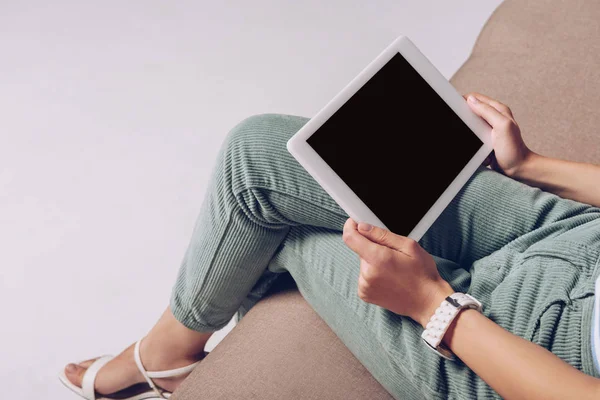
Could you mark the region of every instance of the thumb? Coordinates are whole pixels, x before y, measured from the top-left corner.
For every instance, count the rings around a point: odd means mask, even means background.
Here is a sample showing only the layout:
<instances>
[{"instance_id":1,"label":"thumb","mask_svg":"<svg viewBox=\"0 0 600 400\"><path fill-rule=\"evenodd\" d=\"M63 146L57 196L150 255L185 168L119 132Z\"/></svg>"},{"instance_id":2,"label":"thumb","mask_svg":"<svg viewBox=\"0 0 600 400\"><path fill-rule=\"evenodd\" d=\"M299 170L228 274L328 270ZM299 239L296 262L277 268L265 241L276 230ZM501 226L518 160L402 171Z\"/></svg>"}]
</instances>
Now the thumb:
<instances>
[{"instance_id":1,"label":"thumb","mask_svg":"<svg viewBox=\"0 0 600 400\"><path fill-rule=\"evenodd\" d=\"M398 251L405 252L408 243L413 240L406 237L395 234L390 231L361 221L358 225L358 230L361 235L374 242Z\"/></svg>"}]
</instances>

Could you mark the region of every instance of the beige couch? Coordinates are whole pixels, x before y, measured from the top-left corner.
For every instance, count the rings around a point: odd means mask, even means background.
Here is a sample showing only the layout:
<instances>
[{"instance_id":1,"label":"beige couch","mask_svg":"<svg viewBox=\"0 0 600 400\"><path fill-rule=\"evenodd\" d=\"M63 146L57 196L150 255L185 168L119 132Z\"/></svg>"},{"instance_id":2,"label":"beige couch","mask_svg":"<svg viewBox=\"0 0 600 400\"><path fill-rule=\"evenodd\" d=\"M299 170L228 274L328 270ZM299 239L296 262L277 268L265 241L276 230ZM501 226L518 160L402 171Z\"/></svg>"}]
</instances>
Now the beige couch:
<instances>
[{"instance_id":1,"label":"beige couch","mask_svg":"<svg viewBox=\"0 0 600 400\"><path fill-rule=\"evenodd\" d=\"M544 154L576 160L600 163L600 2L596 0L506 0L495 12L483 29L469 59L453 77L452 82L460 92L477 91L491 95L510 105L522 129L526 142L535 150ZM174 394L172 400L213 399L345 399L392 399L389 395L354 357L303 299L297 290L287 288L261 301L202 363Z\"/></svg>"}]
</instances>

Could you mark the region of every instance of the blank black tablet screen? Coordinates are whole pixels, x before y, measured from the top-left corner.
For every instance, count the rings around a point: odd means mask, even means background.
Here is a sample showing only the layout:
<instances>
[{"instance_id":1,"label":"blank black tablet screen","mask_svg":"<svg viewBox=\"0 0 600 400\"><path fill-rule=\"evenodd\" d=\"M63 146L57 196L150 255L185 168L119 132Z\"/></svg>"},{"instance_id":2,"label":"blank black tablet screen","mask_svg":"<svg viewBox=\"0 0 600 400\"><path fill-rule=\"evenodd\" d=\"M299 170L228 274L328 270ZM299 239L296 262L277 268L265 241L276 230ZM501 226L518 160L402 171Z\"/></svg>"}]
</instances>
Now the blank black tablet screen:
<instances>
[{"instance_id":1,"label":"blank black tablet screen","mask_svg":"<svg viewBox=\"0 0 600 400\"><path fill-rule=\"evenodd\" d=\"M424 80L414 68L398 53L379 71L306 141L391 231L406 237L483 144L480 140Z\"/></svg>"}]
</instances>

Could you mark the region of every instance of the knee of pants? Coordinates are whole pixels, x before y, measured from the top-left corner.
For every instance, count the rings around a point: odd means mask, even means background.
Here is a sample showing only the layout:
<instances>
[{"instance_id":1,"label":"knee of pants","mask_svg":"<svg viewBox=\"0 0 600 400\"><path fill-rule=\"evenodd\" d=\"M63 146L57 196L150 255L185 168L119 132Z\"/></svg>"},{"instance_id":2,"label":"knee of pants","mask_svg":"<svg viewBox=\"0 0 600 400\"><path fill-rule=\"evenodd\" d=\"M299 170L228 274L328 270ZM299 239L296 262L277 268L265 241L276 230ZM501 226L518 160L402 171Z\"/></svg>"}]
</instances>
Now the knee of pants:
<instances>
[{"instance_id":1,"label":"knee of pants","mask_svg":"<svg viewBox=\"0 0 600 400\"><path fill-rule=\"evenodd\" d=\"M286 219L277 213L264 190L282 190L286 182L295 182L295 176L301 168L289 153L286 146L287 142L308 120L302 117L274 114L262 114L248 117L233 127L227 136L221 149L214 175L216 192L223 194L244 210L245 214L263 224L280 224Z\"/></svg>"},{"instance_id":2,"label":"knee of pants","mask_svg":"<svg viewBox=\"0 0 600 400\"><path fill-rule=\"evenodd\" d=\"M286 146L287 142L308 120L307 118L277 114L260 114L247 117L232 128L225 139L221 152L221 159L225 172L230 175L230 182L234 193L238 193L247 189L255 187L268 187L280 179L285 178L285 174L294 170L286 167L298 164L289 153Z\"/></svg>"}]
</instances>

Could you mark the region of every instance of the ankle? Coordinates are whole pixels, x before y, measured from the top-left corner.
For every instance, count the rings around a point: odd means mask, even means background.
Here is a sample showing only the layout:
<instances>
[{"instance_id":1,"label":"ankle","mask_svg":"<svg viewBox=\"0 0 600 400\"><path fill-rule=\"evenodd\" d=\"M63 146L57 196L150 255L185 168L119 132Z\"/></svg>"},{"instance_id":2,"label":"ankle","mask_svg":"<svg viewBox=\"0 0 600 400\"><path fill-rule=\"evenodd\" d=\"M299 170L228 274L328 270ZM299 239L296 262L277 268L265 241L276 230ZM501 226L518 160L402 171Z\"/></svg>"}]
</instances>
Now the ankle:
<instances>
[{"instance_id":1,"label":"ankle","mask_svg":"<svg viewBox=\"0 0 600 400\"><path fill-rule=\"evenodd\" d=\"M148 371L155 371L173 369L183 367L198 361L204 357L204 350L199 352L195 351L191 352L169 343L171 341L155 340L150 337L145 337L140 344L140 356L145 369Z\"/></svg>"},{"instance_id":2,"label":"ankle","mask_svg":"<svg viewBox=\"0 0 600 400\"><path fill-rule=\"evenodd\" d=\"M175 318L169 307L167 308L157 323L142 341L140 346L140 350L142 362L147 370L161 370L178 368L197 361L203 358L205 345L214 332L198 332L188 328Z\"/></svg>"}]
</instances>

